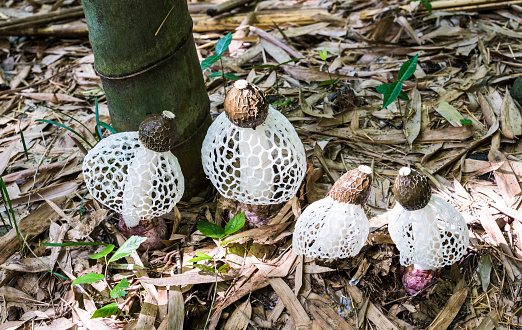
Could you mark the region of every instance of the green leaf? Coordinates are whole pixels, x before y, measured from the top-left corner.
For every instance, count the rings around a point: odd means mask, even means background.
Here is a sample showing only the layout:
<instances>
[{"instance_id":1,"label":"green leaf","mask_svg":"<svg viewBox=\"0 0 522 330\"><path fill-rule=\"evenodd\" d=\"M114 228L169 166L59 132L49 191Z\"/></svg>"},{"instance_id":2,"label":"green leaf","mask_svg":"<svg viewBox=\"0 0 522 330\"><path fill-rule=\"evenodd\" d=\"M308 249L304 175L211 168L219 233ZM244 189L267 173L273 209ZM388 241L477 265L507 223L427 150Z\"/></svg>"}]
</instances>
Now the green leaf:
<instances>
[{"instance_id":1,"label":"green leaf","mask_svg":"<svg viewBox=\"0 0 522 330\"><path fill-rule=\"evenodd\" d=\"M100 122L99 121L98 126L100 126L107 129L108 130L113 134L115 134L118 132L115 129L108 124L104 122Z\"/></svg>"},{"instance_id":2,"label":"green leaf","mask_svg":"<svg viewBox=\"0 0 522 330\"><path fill-rule=\"evenodd\" d=\"M222 55L226 50L229 46L231 42L232 38L232 34L230 31L229 33L218 41L216 45L216 52L218 55Z\"/></svg>"},{"instance_id":3,"label":"green leaf","mask_svg":"<svg viewBox=\"0 0 522 330\"><path fill-rule=\"evenodd\" d=\"M467 126L472 125L472 121L468 119L461 119L460 121L463 126Z\"/></svg>"},{"instance_id":4,"label":"green leaf","mask_svg":"<svg viewBox=\"0 0 522 330\"><path fill-rule=\"evenodd\" d=\"M399 94L399 97L404 100L407 101L409 101L409 97L407 93L403 91L402 90Z\"/></svg>"},{"instance_id":5,"label":"green leaf","mask_svg":"<svg viewBox=\"0 0 522 330\"><path fill-rule=\"evenodd\" d=\"M418 55L414 55L416 56L412 58L407 61L402 65L398 74L398 79L401 83L402 82L411 77L411 75L416 71Z\"/></svg>"},{"instance_id":6,"label":"green leaf","mask_svg":"<svg viewBox=\"0 0 522 330\"><path fill-rule=\"evenodd\" d=\"M90 256L91 259L95 259L102 258L109 254L111 252L112 252L115 247L113 244L109 244L101 251L100 252Z\"/></svg>"},{"instance_id":7,"label":"green leaf","mask_svg":"<svg viewBox=\"0 0 522 330\"><path fill-rule=\"evenodd\" d=\"M385 108L395 100L399 95L401 91L402 87L402 82L398 81L391 84L386 91L384 95L383 102L383 109Z\"/></svg>"},{"instance_id":8,"label":"green leaf","mask_svg":"<svg viewBox=\"0 0 522 330\"><path fill-rule=\"evenodd\" d=\"M130 282L125 278L124 278L111 290L110 295L113 298L123 297L128 293L124 290L127 290L130 286Z\"/></svg>"},{"instance_id":9,"label":"green leaf","mask_svg":"<svg viewBox=\"0 0 522 330\"><path fill-rule=\"evenodd\" d=\"M225 230L221 227L215 224L207 222L202 221L198 221L197 223L197 227L200 232L204 235L208 237L217 238L219 239L225 236Z\"/></svg>"},{"instance_id":10,"label":"green leaf","mask_svg":"<svg viewBox=\"0 0 522 330\"><path fill-rule=\"evenodd\" d=\"M376 88L376 91L381 94L385 94L386 90L388 89L391 84L382 84Z\"/></svg>"},{"instance_id":11,"label":"green leaf","mask_svg":"<svg viewBox=\"0 0 522 330\"><path fill-rule=\"evenodd\" d=\"M481 257L479 261L479 268L483 291L486 292L490 283L490 278L492 267L491 257L490 254L486 254Z\"/></svg>"},{"instance_id":12,"label":"green leaf","mask_svg":"<svg viewBox=\"0 0 522 330\"><path fill-rule=\"evenodd\" d=\"M324 46L324 50L323 51L319 50L319 54L321 59L324 61L326 61L327 57L327 50L326 46Z\"/></svg>"},{"instance_id":13,"label":"green leaf","mask_svg":"<svg viewBox=\"0 0 522 330\"><path fill-rule=\"evenodd\" d=\"M325 81L318 84L319 88L321 86L331 85L335 83L337 81L333 79L331 79L326 81Z\"/></svg>"},{"instance_id":14,"label":"green leaf","mask_svg":"<svg viewBox=\"0 0 522 330\"><path fill-rule=\"evenodd\" d=\"M142 243L148 239L146 237L132 236L115 252L115 254L109 259L108 263L113 262L118 260L129 255L135 251L140 245Z\"/></svg>"},{"instance_id":15,"label":"green leaf","mask_svg":"<svg viewBox=\"0 0 522 330\"><path fill-rule=\"evenodd\" d=\"M208 76L210 78L216 77L220 77L224 74L221 72L215 72L213 73Z\"/></svg>"},{"instance_id":16,"label":"green leaf","mask_svg":"<svg viewBox=\"0 0 522 330\"><path fill-rule=\"evenodd\" d=\"M427 11L431 14L432 12L432 6L429 0L421 0L421 3Z\"/></svg>"},{"instance_id":17,"label":"green leaf","mask_svg":"<svg viewBox=\"0 0 522 330\"><path fill-rule=\"evenodd\" d=\"M216 270L220 273L227 273L227 267L229 267L229 265L228 264L224 264Z\"/></svg>"},{"instance_id":18,"label":"green leaf","mask_svg":"<svg viewBox=\"0 0 522 330\"><path fill-rule=\"evenodd\" d=\"M197 257L194 258L188 261L188 262L192 262L190 263L206 260L211 260L214 258L211 256L200 252L196 252Z\"/></svg>"},{"instance_id":19,"label":"green leaf","mask_svg":"<svg viewBox=\"0 0 522 330\"><path fill-rule=\"evenodd\" d=\"M201 69L203 70L209 67L221 58L221 55L217 54L213 55L212 55L204 59L201 63Z\"/></svg>"},{"instance_id":20,"label":"green leaf","mask_svg":"<svg viewBox=\"0 0 522 330\"><path fill-rule=\"evenodd\" d=\"M92 319L102 317L107 317L116 314L118 311L118 307L116 303L111 303L101 308L96 310L93 314L91 318Z\"/></svg>"},{"instance_id":21,"label":"green leaf","mask_svg":"<svg viewBox=\"0 0 522 330\"><path fill-rule=\"evenodd\" d=\"M207 271L213 273L215 273L215 270L212 268L208 266L200 264L193 264L193 266L202 270Z\"/></svg>"},{"instance_id":22,"label":"green leaf","mask_svg":"<svg viewBox=\"0 0 522 330\"><path fill-rule=\"evenodd\" d=\"M231 73L226 73L225 76L225 78L231 80L235 80L233 81L240 80L238 79L240 78L235 75Z\"/></svg>"},{"instance_id":23,"label":"green leaf","mask_svg":"<svg viewBox=\"0 0 522 330\"><path fill-rule=\"evenodd\" d=\"M292 100L288 99L287 99L283 102L276 102L272 103L273 105L282 106L288 105L292 103Z\"/></svg>"},{"instance_id":24,"label":"green leaf","mask_svg":"<svg viewBox=\"0 0 522 330\"><path fill-rule=\"evenodd\" d=\"M56 125L65 129L68 130L76 135L86 143L91 148L93 148L93 146L87 141L85 137L76 131L69 127L57 122L49 120L43 119L37 119L34 121L39 122L45 122L51 124Z\"/></svg>"},{"instance_id":25,"label":"green leaf","mask_svg":"<svg viewBox=\"0 0 522 330\"><path fill-rule=\"evenodd\" d=\"M236 232L242 228L245 224L246 219L245 212L236 215L226 224L225 229L225 234L230 235Z\"/></svg>"},{"instance_id":26,"label":"green leaf","mask_svg":"<svg viewBox=\"0 0 522 330\"><path fill-rule=\"evenodd\" d=\"M72 283L74 285L97 282L103 279L104 277L104 275L103 274L93 273L89 273L75 279Z\"/></svg>"},{"instance_id":27,"label":"green leaf","mask_svg":"<svg viewBox=\"0 0 522 330\"><path fill-rule=\"evenodd\" d=\"M265 233L256 233L254 234L250 234L237 237L234 238L229 240L223 241L220 243L220 246L222 246L239 239L255 235L260 235Z\"/></svg>"}]
</instances>

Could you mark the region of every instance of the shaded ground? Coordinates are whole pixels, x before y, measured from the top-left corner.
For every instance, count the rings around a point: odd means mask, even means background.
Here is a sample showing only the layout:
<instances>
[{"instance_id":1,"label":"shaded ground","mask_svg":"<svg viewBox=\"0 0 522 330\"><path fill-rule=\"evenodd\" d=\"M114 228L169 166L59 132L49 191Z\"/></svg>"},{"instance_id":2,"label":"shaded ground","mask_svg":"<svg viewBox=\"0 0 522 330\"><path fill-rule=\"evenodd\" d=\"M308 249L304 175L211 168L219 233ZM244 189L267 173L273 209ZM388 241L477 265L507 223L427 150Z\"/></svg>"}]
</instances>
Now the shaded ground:
<instances>
[{"instance_id":1,"label":"shaded ground","mask_svg":"<svg viewBox=\"0 0 522 330\"><path fill-rule=\"evenodd\" d=\"M26 242L21 249L14 230L0 238L0 321L0 329L31 328L48 329L139 328L148 322L162 329L184 314L185 329L203 329L211 306L210 326L223 328L318 329L513 329L522 327L520 293L522 274L522 154L520 105L509 96L515 79L522 76L522 9L514 0L509 8L502 1L491 1L473 7L457 1L431 15L407 1L281 2L261 2L257 7L258 26L268 31L268 36L254 28L238 29L224 59L225 71L258 84L294 125L306 147L309 168L300 193L268 221L268 225L248 232L249 236L218 251L215 243L199 234L194 223L199 220L222 224L227 218L227 203L209 189L189 202L181 202L167 218L171 236L166 250L133 255L106 270L102 262L88 258L103 246L44 247L41 242L102 242L120 245L124 240L114 227L119 217L103 208L90 197L82 181L81 164L87 144L76 135L56 125L35 121L43 118L68 125L93 145L96 121L94 102L98 96L100 120L111 122L82 19L57 23L56 31L65 25L77 27L72 38L46 37L0 37L0 170ZM399 254L388 234L385 212L394 205L392 186L399 167L411 165L428 173L437 194L454 205L464 215L470 230L470 248L461 262L440 271L440 279L422 296L408 296L400 283ZM295 219L308 204L323 197L339 175L360 165L374 165L375 182L366 209L371 225L371 234L361 253L331 269L294 255L290 247ZM244 14L208 19L204 13L209 3L191 3L196 44L202 59L212 54L217 40L242 22ZM412 102L400 101L381 111L382 97L374 88L396 80L400 65L417 53L420 61L414 76L404 84ZM3 1L0 7L1 19L24 17L49 10L52 4L39 1ZM198 252L209 254L231 267L217 281L215 275L194 269L188 261ZM223 111L223 79L207 77L220 69L218 63L204 72L214 115ZM114 301L121 307L117 317L90 319L91 312ZM106 274L103 281L74 288L70 281L89 272ZM126 297L111 299L107 293L124 277L132 284ZM304 58L277 68L247 69L256 65L284 63L293 58ZM335 85L318 86L330 76L341 78ZM329 55L325 64L318 54L325 46ZM29 158L25 154L19 130L23 131ZM76 1L67 1L61 9L80 5ZM144 269L128 270L128 264L144 265ZM271 42L278 39L287 49ZM23 35L15 29L6 34ZM5 205L0 209L6 219Z\"/></svg>"}]
</instances>

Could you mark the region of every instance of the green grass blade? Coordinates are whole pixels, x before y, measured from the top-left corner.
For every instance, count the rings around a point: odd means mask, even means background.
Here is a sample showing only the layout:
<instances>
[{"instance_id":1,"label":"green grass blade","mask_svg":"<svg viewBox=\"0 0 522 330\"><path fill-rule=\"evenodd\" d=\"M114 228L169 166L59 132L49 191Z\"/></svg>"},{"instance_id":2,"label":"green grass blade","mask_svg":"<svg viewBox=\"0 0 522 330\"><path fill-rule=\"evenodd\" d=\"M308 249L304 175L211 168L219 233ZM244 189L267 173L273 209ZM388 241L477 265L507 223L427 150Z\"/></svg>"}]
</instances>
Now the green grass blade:
<instances>
[{"instance_id":1,"label":"green grass blade","mask_svg":"<svg viewBox=\"0 0 522 330\"><path fill-rule=\"evenodd\" d=\"M116 134L117 132L113 127L108 124L104 122L100 122L99 125L99 126L103 127L108 130L113 134Z\"/></svg>"},{"instance_id":2,"label":"green grass blade","mask_svg":"<svg viewBox=\"0 0 522 330\"><path fill-rule=\"evenodd\" d=\"M18 228L15 215L9 195L4 181L2 177L0 177L0 190L2 199L5 206L7 216L9 221L12 228L15 228L16 234L17 232L17 237L19 241L20 247L22 247L22 240L21 235Z\"/></svg>"},{"instance_id":3,"label":"green grass blade","mask_svg":"<svg viewBox=\"0 0 522 330\"><path fill-rule=\"evenodd\" d=\"M21 126L22 119L20 119L19 124L19 129L22 143L25 155L27 160L29 160L28 150L27 147L23 133L23 129L22 131ZM25 115L25 110L24 113Z\"/></svg>"},{"instance_id":4,"label":"green grass blade","mask_svg":"<svg viewBox=\"0 0 522 330\"><path fill-rule=\"evenodd\" d=\"M99 245L109 245L108 243L90 242L69 242L67 243L40 243L44 246L57 247L78 246Z\"/></svg>"},{"instance_id":5,"label":"green grass blade","mask_svg":"<svg viewBox=\"0 0 522 330\"><path fill-rule=\"evenodd\" d=\"M56 125L65 129L68 130L76 135L80 138L91 148L93 148L93 147L86 139L86 138L71 128L60 123L54 121L43 119L38 119L34 121L36 121L45 122L51 124Z\"/></svg>"},{"instance_id":6,"label":"green grass blade","mask_svg":"<svg viewBox=\"0 0 522 330\"><path fill-rule=\"evenodd\" d=\"M96 135L92 132L91 132L87 126L83 124L83 123L72 116L61 111L47 106L42 106L48 109L59 113L67 117L76 122L82 126L96 139Z\"/></svg>"},{"instance_id":7,"label":"green grass blade","mask_svg":"<svg viewBox=\"0 0 522 330\"><path fill-rule=\"evenodd\" d=\"M96 131L97 133L99 138L98 141L102 139L103 139L102 131L101 130L99 117L98 104L98 99L96 96L95 101L95 106L96 124Z\"/></svg>"}]
</instances>

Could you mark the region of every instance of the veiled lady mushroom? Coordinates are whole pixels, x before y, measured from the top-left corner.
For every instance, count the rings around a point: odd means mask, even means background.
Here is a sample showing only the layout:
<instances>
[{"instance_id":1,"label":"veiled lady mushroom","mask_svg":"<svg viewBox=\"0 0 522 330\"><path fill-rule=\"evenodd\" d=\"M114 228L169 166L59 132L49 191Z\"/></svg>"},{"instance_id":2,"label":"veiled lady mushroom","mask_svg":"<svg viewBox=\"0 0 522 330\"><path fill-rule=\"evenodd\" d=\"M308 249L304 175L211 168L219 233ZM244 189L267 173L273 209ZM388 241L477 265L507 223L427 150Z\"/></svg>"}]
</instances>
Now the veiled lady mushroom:
<instances>
[{"instance_id":1,"label":"veiled lady mushroom","mask_svg":"<svg viewBox=\"0 0 522 330\"><path fill-rule=\"evenodd\" d=\"M171 211L182 196L184 191L184 179L177 158L169 151L176 141L176 132L174 122L174 114L169 111L164 111L160 114L155 114L148 117L140 124L139 132L123 132L112 135L100 141L86 156L83 163L83 173L86 184L92 196L102 204L122 214L118 227L126 237L137 235L149 238L141 246L141 250L152 249L157 249L163 246L161 239L167 239L167 228L165 222L160 216Z\"/></svg>"},{"instance_id":2,"label":"veiled lady mushroom","mask_svg":"<svg viewBox=\"0 0 522 330\"><path fill-rule=\"evenodd\" d=\"M400 259L401 265L408 267L402 277L404 287L409 294L414 294L428 286L434 280L434 270L452 264L461 259L469 244L469 232L465 221L461 214L449 203L437 196L432 196L430 186L427 177L415 170L403 166L400 170L394 186L394 192L397 203L389 214L388 221L390 235L400 252Z\"/></svg>"},{"instance_id":3,"label":"veiled lady mushroom","mask_svg":"<svg viewBox=\"0 0 522 330\"><path fill-rule=\"evenodd\" d=\"M293 249L296 254L329 262L357 255L362 248L369 234L369 222L364 212L363 207L370 195L372 183L372 172L370 167L362 165L356 169L349 171L337 180L326 197L309 205L298 219L293 235Z\"/></svg>"},{"instance_id":4,"label":"veiled lady mushroom","mask_svg":"<svg viewBox=\"0 0 522 330\"><path fill-rule=\"evenodd\" d=\"M304 177L306 168L306 158L304 148L294 128L284 115L269 106L264 94L259 88L245 80L237 80L225 99L225 112L218 116L209 129L202 146L202 160L205 173L222 196L250 205L268 205L286 202L295 195Z\"/></svg>"}]
</instances>

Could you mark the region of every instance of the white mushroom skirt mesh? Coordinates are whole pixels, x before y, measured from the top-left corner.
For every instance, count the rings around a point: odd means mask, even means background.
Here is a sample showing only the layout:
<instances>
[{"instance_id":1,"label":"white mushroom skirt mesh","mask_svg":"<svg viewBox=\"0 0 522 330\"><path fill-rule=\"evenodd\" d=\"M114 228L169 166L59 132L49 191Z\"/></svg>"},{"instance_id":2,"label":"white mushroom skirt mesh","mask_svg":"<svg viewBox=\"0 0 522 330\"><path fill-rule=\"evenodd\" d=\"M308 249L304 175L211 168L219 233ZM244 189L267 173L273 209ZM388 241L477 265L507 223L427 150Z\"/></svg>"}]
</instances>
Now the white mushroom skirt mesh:
<instances>
[{"instance_id":1,"label":"white mushroom skirt mesh","mask_svg":"<svg viewBox=\"0 0 522 330\"><path fill-rule=\"evenodd\" d=\"M450 265L462 258L469 244L469 232L465 221L461 214L449 203L437 196L433 195L429 203L423 209L412 211L406 211L398 202L387 218L390 235L400 252L400 261L402 265L407 266L414 264L416 268L428 270Z\"/></svg>"},{"instance_id":2,"label":"white mushroom skirt mesh","mask_svg":"<svg viewBox=\"0 0 522 330\"><path fill-rule=\"evenodd\" d=\"M127 226L131 227L136 226L141 220L160 216L171 211L182 196L184 191L184 179L177 158L170 152L154 152L142 146L138 139L138 132L125 132L112 135L100 141L86 156L83 163L83 173L85 182L92 196L107 207L122 214Z\"/></svg>"},{"instance_id":3,"label":"white mushroom skirt mesh","mask_svg":"<svg viewBox=\"0 0 522 330\"><path fill-rule=\"evenodd\" d=\"M304 148L291 123L280 113L270 107L268 115L264 123L255 129L238 127L231 123L224 112L218 116L209 128L202 146L202 160L205 173L222 196L248 204L264 205L280 203L287 201L295 195L304 177L306 169L306 158Z\"/></svg>"},{"instance_id":4,"label":"white mushroom skirt mesh","mask_svg":"<svg viewBox=\"0 0 522 330\"><path fill-rule=\"evenodd\" d=\"M293 249L296 254L314 258L330 259L345 258L357 255L364 245L369 233L369 222L364 212L363 208L359 205L343 203L333 200L330 196L310 204L302 214L297 221L293 235Z\"/></svg>"}]
</instances>

